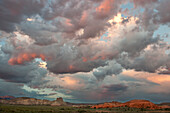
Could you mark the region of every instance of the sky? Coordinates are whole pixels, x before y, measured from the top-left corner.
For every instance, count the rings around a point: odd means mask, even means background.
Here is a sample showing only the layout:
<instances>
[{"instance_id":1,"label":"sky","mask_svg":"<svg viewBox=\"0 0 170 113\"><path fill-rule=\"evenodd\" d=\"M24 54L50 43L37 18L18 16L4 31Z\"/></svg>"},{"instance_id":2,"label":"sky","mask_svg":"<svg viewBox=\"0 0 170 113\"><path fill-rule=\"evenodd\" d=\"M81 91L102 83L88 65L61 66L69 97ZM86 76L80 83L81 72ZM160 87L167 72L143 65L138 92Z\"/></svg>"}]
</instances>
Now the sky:
<instances>
[{"instance_id":1,"label":"sky","mask_svg":"<svg viewBox=\"0 0 170 113\"><path fill-rule=\"evenodd\" d=\"M170 102L170 27L170 0L0 0L0 96L9 95L17 97L31 97L41 99L45 99L54 100L58 97L62 97L64 101L78 103L96 103L110 101L119 101L123 102L134 99L146 99L156 103L163 102Z\"/></svg>"}]
</instances>

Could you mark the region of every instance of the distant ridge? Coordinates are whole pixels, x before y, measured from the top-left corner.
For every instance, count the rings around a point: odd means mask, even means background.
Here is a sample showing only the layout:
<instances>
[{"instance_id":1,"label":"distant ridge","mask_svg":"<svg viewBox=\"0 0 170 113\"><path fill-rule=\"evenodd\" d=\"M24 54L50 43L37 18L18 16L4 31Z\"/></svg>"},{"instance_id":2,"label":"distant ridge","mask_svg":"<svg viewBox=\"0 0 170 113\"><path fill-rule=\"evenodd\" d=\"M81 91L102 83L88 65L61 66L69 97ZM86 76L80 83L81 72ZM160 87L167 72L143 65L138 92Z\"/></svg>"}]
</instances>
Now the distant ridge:
<instances>
[{"instance_id":1,"label":"distant ridge","mask_svg":"<svg viewBox=\"0 0 170 113\"><path fill-rule=\"evenodd\" d=\"M12 96L0 96L0 104L4 104L19 105L41 105L58 106L69 106L78 107L91 106L91 108L96 108L94 109L103 108L108 108L121 107L138 108L150 109L154 110L155 109L159 109L170 108L170 103L165 103L157 104L157 105L153 103L148 100L133 100L123 103L115 101L102 103L95 104L93 103L73 103L65 102L64 103L63 98L60 97L53 101L47 100L43 100L34 98L24 97L18 97L16 98Z\"/></svg>"},{"instance_id":2,"label":"distant ridge","mask_svg":"<svg viewBox=\"0 0 170 113\"><path fill-rule=\"evenodd\" d=\"M5 104L20 105L48 105L55 106L66 105L66 104L61 97L56 99L57 100L51 101L47 100L43 100L34 98L24 97L17 97L19 98L7 99L2 98L4 99L0 99L0 103Z\"/></svg>"},{"instance_id":3,"label":"distant ridge","mask_svg":"<svg viewBox=\"0 0 170 113\"><path fill-rule=\"evenodd\" d=\"M157 104L163 108L169 108L170 110L170 102L165 102L163 103Z\"/></svg>"},{"instance_id":4,"label":"distant ridge","mask_svg":"<svg viewBox=\"0 0 170 113\"><path fill-rule=\"evenodd\" d=\"M6 95L7 96L0 96L0 99L4 99L8 100L15 99L15 97L14 96L10 96Z\"/></svg>"},{"instance_id":5,"label":"distant ridge","mask_svg":"<svg viewBox=\"0 0 170 113\"><path fill-rule=\"evenodd\" d=\"M95 105L90 108L97 108L95 109L100 108L106 108L121 107L126 107L135 108L139 108L154 109L161 109L161 107L147 100L132 100L124 103L116 102L112 102L96 105Z\"/></svg>"},{"instance_id":6,"label":"distant ridge","mask_svg":"<svg viewBox=\"0 0 170 113\"><path fill-rule=\"evenodd\" d=\"M169 105L170 107L170 102L166 102L158 104L159 105Z\"/></svg>"}]
</instances>

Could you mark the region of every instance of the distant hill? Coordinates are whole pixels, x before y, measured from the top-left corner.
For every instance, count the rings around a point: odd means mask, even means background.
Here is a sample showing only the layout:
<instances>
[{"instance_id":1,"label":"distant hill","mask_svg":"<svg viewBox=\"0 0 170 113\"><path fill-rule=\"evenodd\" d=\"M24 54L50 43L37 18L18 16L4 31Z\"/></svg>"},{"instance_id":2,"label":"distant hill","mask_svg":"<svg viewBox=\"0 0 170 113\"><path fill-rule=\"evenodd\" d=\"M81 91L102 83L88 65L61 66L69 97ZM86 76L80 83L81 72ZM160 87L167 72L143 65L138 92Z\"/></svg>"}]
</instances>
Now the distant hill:
<instances>
[{"instance_id":1,"label":"distant hill","mask_svg":"<svg viewBox=\"0 0 170 113\"><path fill-rule=\"evenodd\" d=\"M140 108L153 109L161 109L161 107L157 106L157 105L147 100L132 100L130 101L129 101L123 104L125 105L125 106L133 108Z\"/></svg>"},{"instance_id":2,"label":"distant hill","mask_svg":"<svg viewBox=\"0 0 170 113\"><path fill-rule=\"evenodd\" d=\"M15 99L15 97L11 96L0 96L0 99L4 99L8 100Z\"/></svg>"},{"instance_id":3,"label":"distant hill","mask_svg":"<svg viewBox=\"0 0 170 113\"><path fill-rule=\"evenodd\" d=\"M66 104L63 100L62 98L58 98L55 100L54 101L44 100L34 98L24 97L17 97L19 98L15 98L10 100L4 99L0 99L0 103L5 104L20 105L48 105L55 106L66 105Z\"/></svg>"},{"instance_id":4,"label":"distant hill","mask_svg":"<svg viewBox=\"0 0 170 113\"><path fill-rule=\"evenodd\" d=\"M163 103L157 105L166 105L170 106L170 102L166 102L168 103Z\"/></svg>"},{"instance_id":5,"label":"distant hill","mask_svg":"<svg viewBox=\"0 0 170 113\"><path fill-rule=\"evenodd\" d=\"M168 103L164 103L158 104L158 105L163 108L169 108L170 110L170 103L166 102Z\"/></svg>"},{"instance_id":6,"label":"distant hill","mask_svg":"<svg viewBox=\"0 0 170 113\"><path fill-rule=\"evenodd\" d=\"M161 109L168 108L169 110L170 106L170 103L162 103L157 105L147 100L133 100L123 103L114 101L110 102L107 102L99 104L81 103L73 103L65 102L64 103L63 98L60 97L53 101L47 100L43 100L34 98L24 97L20 97L16 98L12 96L0 96L0 104L4 104L19 105L42 105L57 106L68 105L66 106L80 107L78 108L84 107L91 106L91 108L97 108L95 109L102 108L106 108L123 107L136 108L153 109Z\"/></svg>"},{"instance_id":7,"label":"distant hill","mask_svg":"<svg viewBox=\"0 0 170 113\"><path fill-rule=\"evenodd\" d=\"M147 100L132 100L124 103L116 102L114 102L101 104L92 106L91 108L106 108L121 107L126 107L135 108L139 108L154 109L160 109L162 108L153 103Z\"/></svg>"}]
</instances>

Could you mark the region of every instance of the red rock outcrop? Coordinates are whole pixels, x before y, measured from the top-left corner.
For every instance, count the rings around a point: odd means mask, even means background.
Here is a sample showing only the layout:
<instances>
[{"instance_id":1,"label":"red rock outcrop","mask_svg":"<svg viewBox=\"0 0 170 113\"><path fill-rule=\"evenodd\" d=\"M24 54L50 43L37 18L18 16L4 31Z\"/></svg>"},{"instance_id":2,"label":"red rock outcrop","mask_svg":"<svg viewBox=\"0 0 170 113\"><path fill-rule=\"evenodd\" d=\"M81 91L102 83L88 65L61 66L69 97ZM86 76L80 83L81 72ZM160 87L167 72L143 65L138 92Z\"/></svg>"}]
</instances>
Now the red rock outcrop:
<instances>
[{"instance_id":1,"label":"red rock outcrop","mask_svg":"<svg viewBox=\"0 0 170 113\"><path fill-rule=\"evenodd\" d=\"M125 103L122 104L122 106L125 106L133 108L139 108L152 109L160 109L162 108L158 106L151 102L147 100L133 100L129 101Z\"/></svg>"},{"instance_id":2,"label":"red rock outcrop","mask_svg":"<svg viewBox=\"0 0 170 113\"><path fill-rule=\"evenodd\" d=\"M115 103L106 103L92 106L91 108L97 108L95 109L100 108L105 108L120 107L125 107L138 108L153 109L160 109L162 108L158 106L151 102L147 100L133 100L123 103L117 103L119 102Z\"/></svg>"},{"instance_id":3,"label":"red rock outcrop","mask_svg":"<svg viewBox=\"0 0 170 113\"><path fill-rule=\"evenodd\" d=\"M114 102L107 102L103 104L95 105L90 108L97 108L95 109L102 108L110 108L118 106L122 104L123 103L112 101Z\"/></svg>"}]
</instances>

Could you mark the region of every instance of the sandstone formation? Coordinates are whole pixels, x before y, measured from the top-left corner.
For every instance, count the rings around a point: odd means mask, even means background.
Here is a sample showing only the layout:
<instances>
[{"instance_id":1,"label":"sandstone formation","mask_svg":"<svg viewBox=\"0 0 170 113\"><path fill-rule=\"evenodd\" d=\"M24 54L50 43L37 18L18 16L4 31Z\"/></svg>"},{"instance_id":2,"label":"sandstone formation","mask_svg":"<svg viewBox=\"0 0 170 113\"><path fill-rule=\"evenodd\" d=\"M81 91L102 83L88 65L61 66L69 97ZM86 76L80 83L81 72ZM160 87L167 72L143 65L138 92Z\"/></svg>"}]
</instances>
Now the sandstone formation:
<instances>
[{"instance_id":1,"label":"sandstone formation","mask_svg":"<svg viewBox=\"0 0 170 113\"><path fill-rule=\"evenodd\" d=\"M122 103L118 102L113 102L115 101L111 102L107 102L103 104L95 105L90 108L97 108L95 109L102 108L110 108L118 106Z\"/></svg>"},{"instance_id":2,"label":"sandstone formation","mask_svg":"<svg viewBox=\"0 0 170 113\"><path fill-rule=\"evenodd\" d=\"M160 109L162 108L158 106L151 102L147 100L132 100L130 101L129 101L123 104L123 106L125 106L135 108L139 108L152 109Z\"/></svg>"},{"instance_id":3,"label":"sandstone formation","mask_svg":"<svg viewBox=\"0 0 170 113\"><path fill-rule=\"evenodd\" d=\"M63 100L62 98L57 98L56 100L52 101L46 100L42 100L33 98L25 97L21 97L17 98L9 100L4 99L0 99L0 103L5 104L9 104L24 105L48 105L55 106L66 105L66 104Z\"/></svg>"},{"instance_id":4,"label":"sandstone formation","mask_svg":"<svg viewBox=\"0 0 170 113\"><path fill-rule=\"evenodd\" d=\"M147 100L132 100L124 103L114 102L101 104L92 106L91 108L97 108L95 109L100 108L106 108L121 107L125 107L138 108L153 109L160 109L162 108L158 106L151 102Z\"/></svg>"}]
</instances>

